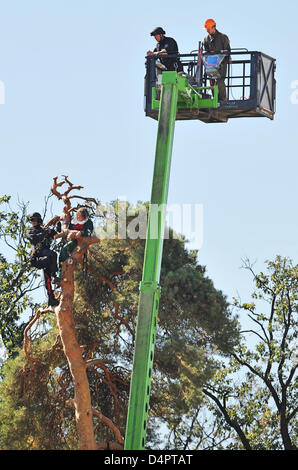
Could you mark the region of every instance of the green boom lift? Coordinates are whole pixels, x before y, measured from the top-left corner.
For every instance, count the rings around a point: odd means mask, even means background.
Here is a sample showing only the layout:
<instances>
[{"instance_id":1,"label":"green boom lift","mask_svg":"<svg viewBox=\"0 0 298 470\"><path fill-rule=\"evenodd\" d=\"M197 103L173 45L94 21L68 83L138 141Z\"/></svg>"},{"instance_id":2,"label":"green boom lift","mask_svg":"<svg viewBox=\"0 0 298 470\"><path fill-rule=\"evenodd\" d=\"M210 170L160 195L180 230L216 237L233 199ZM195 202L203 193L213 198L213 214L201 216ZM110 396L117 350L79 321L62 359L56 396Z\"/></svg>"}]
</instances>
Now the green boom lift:
<instances>
[{"instance_id":1,"label":"green boom lift","mask_svg":"<svg viewBox=\"0 0 298 470\"><path fill-rule=\"evenodd\" d=\"M163 248L165 218L170 174L171 158L175 124L176 120L196 119L205 122L227 122L229 118L242 117L266 117L273 120L275 112L275 59L258 51L237 50L229 54L227 77L227 101L218 102L218 85L206 86L208 79L214 71L214 64L221 57L203 54L204 67L198 67L197 56L192 54L179 55L184 67L188 70L187 74L168 71L163 72L161 76L161 90L160 99L157 98L158 88L155 59L148 58L145 92L145 109L146 115L158 120L158 127L152 190L149 210L143 270L140 291L132 375L131 380L126 432L124 450L143 450L145 445L156 331L159 301L161 291L159 283ZM234 96L235 90L241 90L238 98ZM212 67L208 73L208 59Z\"/></svg>"},{"instance_id":2,"label":"green boom lift","mask_svg":"<svg viewBox=\"0 0 298 470\"><path fill-rule=\"evenodd\" d=\"M152 370L160 290L159 284L163 246L163 239L166 207L168 194L172 149L177 109L186 107L190 109L209 108L218 108L218 86L213 86L213 98L202 99L202 94L208 87L203 87L195 89L188 83L187 79L176 72L164 72L162 76L161 93L160 100L156 100L156 93L154 92L152 103L153 108L159 107L158 129L152 190L148 221L142 280L140 284L140 290L135 348L130 393L125 444L125 450L144 450L146 433Z\"/></svg>"}]
</instances>

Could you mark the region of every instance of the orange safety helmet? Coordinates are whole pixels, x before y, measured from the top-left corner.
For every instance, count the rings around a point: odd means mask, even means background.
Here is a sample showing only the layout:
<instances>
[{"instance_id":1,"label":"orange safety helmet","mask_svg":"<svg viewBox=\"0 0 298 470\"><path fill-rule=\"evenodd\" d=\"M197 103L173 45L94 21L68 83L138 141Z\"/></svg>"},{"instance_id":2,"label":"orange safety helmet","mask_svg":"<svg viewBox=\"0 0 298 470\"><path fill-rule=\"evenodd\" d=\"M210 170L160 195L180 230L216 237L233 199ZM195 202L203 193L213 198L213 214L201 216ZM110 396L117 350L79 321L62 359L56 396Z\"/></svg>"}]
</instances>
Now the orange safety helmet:
<instances>
[{"instance_id":1,"label":"orange safety helmet","mask_svg":"<svg viewBox=\"0 0 298 470\"><path fill-rule=\"evenodd\" d=\"M212 19L207 19L205 22L205 29L208 29L212 27L212 26L216 26L216 22Z\"/></svg>"}]
</instances>

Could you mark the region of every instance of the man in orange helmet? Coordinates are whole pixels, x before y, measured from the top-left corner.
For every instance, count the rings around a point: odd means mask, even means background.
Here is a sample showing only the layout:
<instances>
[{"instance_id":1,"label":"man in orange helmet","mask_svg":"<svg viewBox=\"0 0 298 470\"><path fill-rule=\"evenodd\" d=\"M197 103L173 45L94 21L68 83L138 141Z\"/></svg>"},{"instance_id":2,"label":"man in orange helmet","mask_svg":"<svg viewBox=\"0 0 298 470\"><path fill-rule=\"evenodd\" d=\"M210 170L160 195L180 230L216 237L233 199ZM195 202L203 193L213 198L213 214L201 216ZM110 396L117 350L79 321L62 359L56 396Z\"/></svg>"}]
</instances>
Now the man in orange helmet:
<instances>
[{"instance_id":1,"label":"man in orange helmet","mask_svg":"<svg viewBox=\"0 0 298 470\"><path fill-rule=\"evenodd\" d=\"M207 53L216 53L223 52L227 53L231 50L230 46L230 42L228 36L220 32L216 28L216 22L212 19L207 19L205 23L205 28L208 33L204 40L204 48ZM217 82L218 86L219 94L219 100L226 101L226 92L225 81L227 69L228 55L223 61L220 67L220 77Z\"/></svg>"}]
</instances>

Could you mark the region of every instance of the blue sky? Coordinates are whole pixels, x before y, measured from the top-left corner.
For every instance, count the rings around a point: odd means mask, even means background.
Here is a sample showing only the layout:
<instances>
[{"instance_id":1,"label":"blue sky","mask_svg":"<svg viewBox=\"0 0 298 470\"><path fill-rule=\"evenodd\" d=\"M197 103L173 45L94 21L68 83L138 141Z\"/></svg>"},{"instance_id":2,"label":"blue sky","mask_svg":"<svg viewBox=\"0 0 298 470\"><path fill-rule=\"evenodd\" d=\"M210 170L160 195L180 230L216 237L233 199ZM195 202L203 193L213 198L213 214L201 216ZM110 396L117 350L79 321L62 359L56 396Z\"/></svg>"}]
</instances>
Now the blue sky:
<instances>
[{"instance_id":1,"label":"blue sky","mask_svg":"<svg viewBox=\"0 0 298 470\"><path fill-rule=\"evenodd\" d=\"M0 192L30 202L30 210L42 210L44 198L49 192L53 177L66 174L74 183L84 185L84 194L96 197L105 203L122 195L132 202L149 200L151 190L157 123L143 113L144 57L147 50L155 46L149 32L156 26L163 26L168 35L176 38L181 53L191 52L205 35L203 27L206 18L214 18L220 31L228 34L232 46L261 51L277 58L277 113L273 122L268 119L234 119L225 124L205 124L199 121L177 122L175 134L169 195L169 204L203 204L203 243L198 259L214 282L230 299L239 292L243 301L248 299L252 286L248 273L240 269L243 256L256 262L256 270L263 269L264 260L273 258L278 254L291 257L297 263L298 216L297 211L297 118L298 106L291 103L291 83L298 78L295 23L298 12L298 3L286 0L282 3L250 0L249 4L241 4L237 1L219 1L207 2L166 0L160 3L129 1L100 2L93 0L26 0L2 0L0 7L0 80L5 84L5 104L0 105L0 153L2 174Z\"/></svg>"}]
</instances>

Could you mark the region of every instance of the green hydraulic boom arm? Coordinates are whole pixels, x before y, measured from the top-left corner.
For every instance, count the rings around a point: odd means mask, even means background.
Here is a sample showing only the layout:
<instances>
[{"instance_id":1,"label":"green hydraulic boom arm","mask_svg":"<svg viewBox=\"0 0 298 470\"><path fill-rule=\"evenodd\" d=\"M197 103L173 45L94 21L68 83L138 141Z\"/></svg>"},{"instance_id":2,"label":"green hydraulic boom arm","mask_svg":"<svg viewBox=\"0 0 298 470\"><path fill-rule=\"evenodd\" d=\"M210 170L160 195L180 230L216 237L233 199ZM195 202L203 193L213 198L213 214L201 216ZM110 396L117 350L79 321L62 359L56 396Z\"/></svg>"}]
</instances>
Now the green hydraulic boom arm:
<instances>
[{"instance_id":1,"label":"green hydraulic boom arm","mask_svg":"<svg viewBox=\"0 0 298 470\"><path fill-rule=\"evenodd\" d=\"M176 72L163 72L162 77L161 94L160 101L153 96L153 106L159 107L158 129L156 147L153 181L149 211L142 278L140 289L133 366L131 381L125 441L125 450L143 450L145 445L154 352L159 299L161 290L159 285L163 248L164 230L169 183L172 149L177 108L181 107L186 108L217 107L218 89L216 85L213 89L213 99L202 99L200 92L202 88L196 90L189 85L185 77L180 75Z\"/></svg>"}]
</instances>

